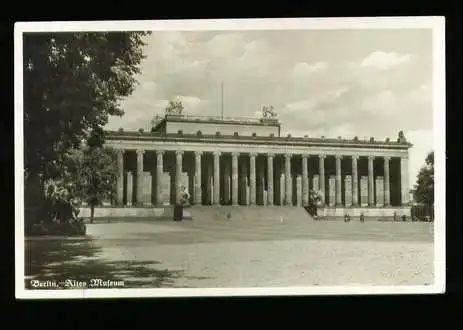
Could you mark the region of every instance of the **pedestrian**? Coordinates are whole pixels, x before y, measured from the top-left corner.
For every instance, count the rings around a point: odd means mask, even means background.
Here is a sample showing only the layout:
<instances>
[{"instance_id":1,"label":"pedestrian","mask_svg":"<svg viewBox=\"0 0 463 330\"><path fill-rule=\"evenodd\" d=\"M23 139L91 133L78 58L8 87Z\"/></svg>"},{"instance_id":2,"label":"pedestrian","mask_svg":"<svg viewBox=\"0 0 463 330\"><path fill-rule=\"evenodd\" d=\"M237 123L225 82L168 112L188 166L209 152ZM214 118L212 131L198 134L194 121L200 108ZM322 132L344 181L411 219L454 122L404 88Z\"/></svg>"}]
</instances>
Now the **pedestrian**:
<instances>
[{"instance_id":1,"label":"pedestrian","mask_svg":"<svg viewBox=\"0 0 463 330\"><path fill-rule=\"evenodd\" d=\"M363 223L364 223L364 215L365 214L361 213L360 218L360 222Z\"/></svg>"}]
</instances>

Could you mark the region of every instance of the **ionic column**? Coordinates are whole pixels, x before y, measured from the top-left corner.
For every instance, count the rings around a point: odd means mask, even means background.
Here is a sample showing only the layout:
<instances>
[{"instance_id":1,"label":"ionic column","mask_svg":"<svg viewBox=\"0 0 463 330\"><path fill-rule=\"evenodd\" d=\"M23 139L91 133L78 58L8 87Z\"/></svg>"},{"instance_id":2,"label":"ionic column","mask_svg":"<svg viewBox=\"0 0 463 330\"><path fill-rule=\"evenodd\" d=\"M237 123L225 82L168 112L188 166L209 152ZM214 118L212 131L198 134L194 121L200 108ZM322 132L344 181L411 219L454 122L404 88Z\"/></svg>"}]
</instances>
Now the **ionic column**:
<instances>
[{"instance_id":1,"label":"ionic column","mask_svg":"<svg viewBox=\"0 0 463 330\"><path fill-rule=\"evenodd\" d=\"M285 154L285 186L286 184L285 191L285 204L291 206L292 204L292 197L291 172L291 155L289 154Z\"/></svg>"},{"instance_id":2,"label":"ionic column","mask_svg":"<svg viewBox=\"0 0 463 330\"><path fill-rule=\"evenodd\" d=\"M143 189L143 156L145 151L138 149L140 150L136 150L137 158L137 191L136 200L137 204L142 204L143 200L143 195L142 197Z\"/></svg>"},{"instance_id":3,"label":"ionic column","mask_svg":"<svg viewBox=\"0 0 463 330\"><path fill-rule=\"evenodd\" d=\"M255 205L256 203L256 170L255 165L257 153L251 153L250 156L250 205Z\"/></svg>"},{"instance_id":4,"label":"ionic column","mask_svg":"<svg viewBox=\"0 0 463 330\"><path fill-rule=\"evenodd\" d=\"M124 168L124 150L117 150L117 155L118 173L119 171L117 182L117 204L119 205L123 205L123 194Z\"/></svg>"},{"instance_id":5,"label":"ionic column","mask_svg":"<svg viewBox=\"0 0 463 330\"><path fill-rule=\"evenodd\" d=\"M221 152L214 152L214 199L213 203L219 205L220 205L220 156Z\"/></svg>"},{"instance_id":6,"label":"ionic column","mask_svg":"<svg viewBox=\"0 0 463 330\"><path fill-rule=\"evenodd\" d=\"M159 207L163 204L161 199L162 197L162 189L163 169L163 159L164 151L157 151L156 154L157 158L156 177L156 203Z\"/></svg>"},{"instance_id":7,"label":"ionic column","mask_svg":"<svg viewBox=\"0 0 463 330\"><path fill-rule=\"evenodd\" d=\"M390 170L389 165L390 157L386 157L388 156L384 157L384 205L386 206L390 206Z\"/></svg>"},{"instance_id":8,"label":"ionic column","mask_svg":"<svg viewBox=\"0 0 463 330\"><path fill-rule=\"evenodd\" d=\"M352 158L352 205L354 206L358 206L358 160L359 156L357 155L353 155Z\"/></svg>"},{"instance_id":9,"label":"ionic column","mask_svg":"<svg viewBox=\"0 0 463 330\"><path fill-rule=\"evenodd\" d=\"M404 157L401 157L400 160L401 176L400 174L401 180L401 204L405 206L406 205L408 205L409 201L409 165L408 156Z\"/></svg>"},{"instance_id":10,"label":"ionic column","mask_svg":"<svg viewBox=\"0 0 463 330\"><path fill-rule=\"evenodd\" d=\"M233 154L232 152L232 205L238 205L238 159L239 153L234 152Z\"/></svg>"},{"instance_id":11,"label":"ionic column","mask_svg":"<svg viewBox=\"0 0 463 330\"><path fill-rule=\"evenodd\" d=\"M325 203L325 166L324 161L327 155L321 154L319 156L319 186L321 198L321 204L324 205Z\"/></svg>"},{"instance_id":12,"label":"ionic column","mask_svg":"<svg viewBox=\"0 0 463 330\"><path fill-rule=\"evenodd\" d=\"M303 206L307 206L309 203L309 188L308 169L308 163L307 159L308 155L304 154L302 156L302 202Z\"/></svg>"},{"instance_id":13,"label":"ionic column","mask_svg":"<svg viewBox=\"0 0 463 330\"><path fill-rule=\"evenodd\" d=\"M268 154L267 157L267 171L268 169L267 176L267 205L271 206L272 205L274 204L274 185L273 180L274 176L273 169L273 163L274 155L272 154Z\"/></svg>"},{"instance_id":14,"label":"ionic column","mask_svg":"<svg viewBox=\"0 0 463 330\"><path fill-rule=\"evenodd\" d=\"M368 159L368 202L370 206L374 206L374 165L373 167L374 156L369 156Z\"/></svg>"},{"instance_id":15,"label":"ionic column","mask_svg":"<svg viewBox=\"0 0 463 330\"><path fill-rule=\"evenodd\" d=\"M183 159L183 151L176 151L176 162L175 181L176 197L175 201L178 206L181 202L181 196L182 190L181 184L182 186L181 177L183 165L182 163Z\"/></svg>"},{"instance_id":16,"label":"ionic column","mask_svg":"<svg viewBox=\"0 0 463 330\"><path fill-rule=\"evenodd\" d=\"M202 152L196 150L195 155L195 199L194 197L195 204L202 204L202 189L201 185L202 181L201 174L201 162Z\"/></svg>"},{"instance_id":17,"label":"ionic column","mask_svg":"<svg viewBox=\"0 0 463 330\"><path fill-rule=\"evenodd\" d=\"M342 206L342 184L341 165L342 155L335 155L336 163L336 205L338 206Z\"/></svg>"}]
</instances>

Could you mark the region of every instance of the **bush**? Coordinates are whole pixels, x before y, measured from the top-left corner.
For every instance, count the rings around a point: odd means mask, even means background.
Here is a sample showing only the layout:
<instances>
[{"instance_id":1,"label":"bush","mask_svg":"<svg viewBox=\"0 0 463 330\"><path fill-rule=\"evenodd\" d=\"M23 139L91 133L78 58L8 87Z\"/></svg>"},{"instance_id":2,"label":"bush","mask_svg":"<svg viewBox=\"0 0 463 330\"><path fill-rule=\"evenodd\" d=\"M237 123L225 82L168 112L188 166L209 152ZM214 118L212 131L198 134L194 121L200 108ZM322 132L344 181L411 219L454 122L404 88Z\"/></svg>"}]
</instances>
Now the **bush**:
<instances>
[{"instance_id":1,"label":"bush","mask_svg":"<svg viewBox=\"0 0 463 330\"><path fill-rule=\"evenodd\" d=\"M46 235L53 236L82 236L86 235L86 226L82 217L68 222L59 223L61 222L46 223L42 223L33 225L27 235L34 236L42 236Z\"/></svg>"}]
</instances>

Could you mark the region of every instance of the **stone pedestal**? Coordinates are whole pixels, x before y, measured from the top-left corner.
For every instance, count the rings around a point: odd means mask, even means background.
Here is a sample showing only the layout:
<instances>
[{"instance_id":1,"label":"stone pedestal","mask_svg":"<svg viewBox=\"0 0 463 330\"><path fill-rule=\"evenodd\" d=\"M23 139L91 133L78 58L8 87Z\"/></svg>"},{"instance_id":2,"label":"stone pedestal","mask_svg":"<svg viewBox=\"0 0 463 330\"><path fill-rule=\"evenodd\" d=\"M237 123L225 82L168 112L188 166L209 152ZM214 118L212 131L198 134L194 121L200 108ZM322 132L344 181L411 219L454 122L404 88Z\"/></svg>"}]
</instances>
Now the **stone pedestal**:
<instances>
[{"instance_id":1,"label":"stone pedestal","mask_svg":"<svg viewBox=\"0 0 463 330\"><path fill-rule=\"evenodd\" d=\"M330 175L329 178L328 184L329 188L329 206L331 207L335 206L336 200L336 178L334 175Z\"/></svg>"},{"instance_id":2,"label":"stone pedestal","mask_svg":"<svg viewBox=\"0 0 463 330\"><path fill-rule=\"evenodd\" d=\"M363 207L368 206L368 176L361 176L360 181L360 205Z\"/></svg>"},{"instance_id":3,"label":"stone pedestal","mask_svg":"<svg viewBox=\"0 0 463 330\"><path fill-rule=\"evenodd\" d=\"M344 186L345 198L345 206L348 207L352 206L352 178L350 175L346 175L344 180L345 182Z\"/></svg>"},{"instance_id":4,"label":"stone pedestal","mask_svg":"<svg viewBox=\"0 0 463 330\"><path fill-rule=\"evenodd\" d=\"M297 206L302 206L302 176L298 175L296 178L296 200Z\"/></svg>"},{"instance_id":5,"label":"stone pedestal","mask_svg":"<svg viewBox=\"0 0 463 330\"><path fill-rule=\"evenodd\" d=\"M142 201L143 205L151 205L152 197L152 177L150 172L143 172L143 177L142 196Z\"/></svg>"},{"instance_id":6,"label":"stone pedestal","mask_svg":"<svg viewBox=\"0 0 463 330\"><path fill-rule=\"evenodd\" d=\"M133 202L133 176L132 172L128 171L126 174L126 197L127 203L126 201L127 206L131 206Z\"/></svg>"},{"instance_id":7,"label":"stone pedestal","mask_svg":"<svg viewBox=\"0 0 463 330\"><path fill-rule=\"evenodd\" d=\"M376 201L376 205L377 207L381 207L384 206L384 179L382 176L378 176L375 180L375 189Z\"/></svg>"}]
</instances>

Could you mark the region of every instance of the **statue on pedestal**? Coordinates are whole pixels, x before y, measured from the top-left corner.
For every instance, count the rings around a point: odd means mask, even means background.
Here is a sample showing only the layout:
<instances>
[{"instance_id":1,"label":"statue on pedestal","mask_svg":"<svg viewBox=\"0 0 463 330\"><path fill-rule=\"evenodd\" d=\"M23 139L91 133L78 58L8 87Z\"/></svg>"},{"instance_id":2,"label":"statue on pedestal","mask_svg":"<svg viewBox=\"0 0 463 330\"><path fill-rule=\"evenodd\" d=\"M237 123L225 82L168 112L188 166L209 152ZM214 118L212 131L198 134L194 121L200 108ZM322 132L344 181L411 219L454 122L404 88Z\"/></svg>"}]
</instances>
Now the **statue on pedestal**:
<instances>
[{"instance_id":1,"label":"statue on pedestal","mask_svg":"<svg viewBox=\"0 0 463 330\"><path fill-rule=\"evenodd\" d=\"M404 135L403 131L399 131L397 141L399 143L407 143L407 141Z\"/></svg>"},{"instance_id":2,"label":"statue on pedestal","mask_svg":"<svg viewBox=\"0 0 463 330\"><path fill-rule=\"evenodd\" d=\"M165 114L168 115L182 115L183 113L184 108L182 102L180 101L169 101L169 103L167 107L165 109Z\"/></svg>"},{"instance_id":3,"label":"statue on pedestal","mask_svg":"<svg viewBox=\"0 0 463 330\"><path fill-rule=\"evenodd\" d=\"M264 105L262 109L262 119L275 119L277 118L277 114L274 110L274 107L270 105Z\"/></svg>"}]
</instances>

